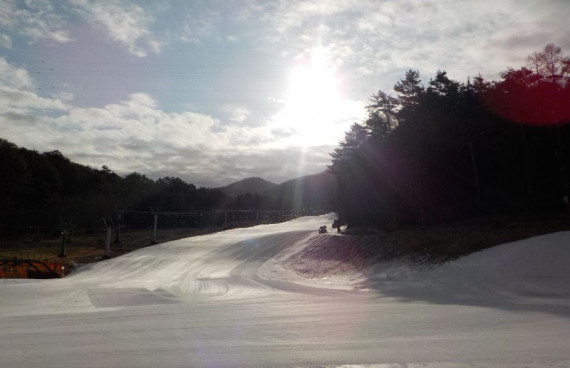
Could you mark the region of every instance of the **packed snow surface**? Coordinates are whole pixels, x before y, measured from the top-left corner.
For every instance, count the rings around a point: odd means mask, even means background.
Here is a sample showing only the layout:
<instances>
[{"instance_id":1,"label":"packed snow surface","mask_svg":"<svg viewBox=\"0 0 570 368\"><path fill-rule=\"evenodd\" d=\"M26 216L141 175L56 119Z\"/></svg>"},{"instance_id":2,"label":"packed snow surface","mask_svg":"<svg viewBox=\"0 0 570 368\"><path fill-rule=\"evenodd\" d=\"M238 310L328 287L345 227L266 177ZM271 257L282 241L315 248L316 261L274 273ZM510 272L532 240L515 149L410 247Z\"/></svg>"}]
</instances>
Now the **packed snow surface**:
<instances>
[{"instance_id":1,"label":"packed snow surface","mask_svg":"<svg viewBox=\"0 0 570 368\"><path fill-rule=\"evenodd\" d=\"M317 234L318 227L332 222L330 216L300 218L283 224L265 225L179 240L142 249L120 257L84 267L68 278L55 280L0 280L0 367L373 367L384 368L407 367L570 367L570 232L551 234L495 247L443 265L419 268L403 262L379 263L364 269L336 266L337 273L324 275L321 270L335 260L298 257L316 236L333 237L337 234Z\"/></svg>"}]
</instances>

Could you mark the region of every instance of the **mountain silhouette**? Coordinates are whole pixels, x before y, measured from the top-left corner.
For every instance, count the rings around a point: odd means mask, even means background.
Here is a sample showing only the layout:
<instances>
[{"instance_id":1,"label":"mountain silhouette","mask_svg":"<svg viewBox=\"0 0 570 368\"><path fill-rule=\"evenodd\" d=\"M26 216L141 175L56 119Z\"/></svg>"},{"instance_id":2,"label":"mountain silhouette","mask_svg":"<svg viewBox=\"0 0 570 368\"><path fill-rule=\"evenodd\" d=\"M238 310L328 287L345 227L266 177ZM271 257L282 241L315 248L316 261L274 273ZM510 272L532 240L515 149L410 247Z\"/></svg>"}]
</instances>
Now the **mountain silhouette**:
<instances>
[{"instance_id":1,"label":"mountain silhouette","mask_svg":"<svg viewBox=\"0 0 570 368\"><path fill-rule=\"evenodd\" d=\"M230 184L220 188L216 188L221 191L226 195L230 197L235 197L239 195L243 195L248 193L255 194L262 194L275 187L277 187L277 184L270 182L258 177L251 177Z\"/></svg>"}]
</instances>

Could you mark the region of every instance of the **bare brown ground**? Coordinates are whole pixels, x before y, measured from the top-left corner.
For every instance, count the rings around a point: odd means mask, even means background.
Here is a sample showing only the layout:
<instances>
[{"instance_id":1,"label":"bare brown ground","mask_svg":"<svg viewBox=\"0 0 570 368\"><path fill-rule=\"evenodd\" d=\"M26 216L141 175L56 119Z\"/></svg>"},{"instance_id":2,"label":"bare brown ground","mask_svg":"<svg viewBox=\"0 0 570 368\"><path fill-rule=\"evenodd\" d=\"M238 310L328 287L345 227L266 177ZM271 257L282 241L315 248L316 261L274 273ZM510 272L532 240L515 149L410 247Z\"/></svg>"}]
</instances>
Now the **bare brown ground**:
<instances>
[{"instance_id":1,"label":"bare brown ground","mask_svg":"<svg viewBox=\"0 0 570 368\"><path fill-rule=\"evenodd\" d=\"M317 235L309 239L309 244L300 251L292 255L289 263L294 272L309 277L322 277L352 273L365 270L369 266L379 262L397 260L420 263L440 263L459 258L474 252L497 245L557 231L570 231L570 218L563 216L529 219L528 218L514 219L499 218L478 220L454 225L427 227L401 228L390 232L359 228L351 229L342 234L330 233ZM95 234L72 234L66 246L67 258L59 258L61 240L57 237L47 237L31 242L20 239L15 239L0 241L0 258L12 258L57 261L64 264L71 269L78 265L100 261L105 252L105 233ZM121 234L120 243L111 245L110 257L115 257L151 245L152 234L150 230L127 231ZM201 229L183 228L181 229L159 229L157 239L158 243L219 231L219 228Z\"/></svg>"},{"instance_id":2,"label":"bare brown ground","mask_svg":"<svg viewBox=\"0 0 570 368\"><path fill-rule=\"evenodd\" d=\"M399 260L421 264L429 264L447 262L490 247L531 237L559 231L570 231L570 219L566 217L551 219L520 219L516 220L500 219L489 219L454 225L445 226L406 228L393 231L376 231L368 229L351 229L342 234L331 233L316 235L309 240L309 244L300 251L292 255L288 262L293 271L306 277L317 278L364 271L367 267L379 262Z\"/></svg>"},{"instance_id":3,"label":"bare brown ground","mask_svg":"<svg viewBox=\"0 0 570 368\"><path fill-rule=\"evenodd\" d=\"M67 270L71 270L79 265L96 262L102 260L105 252L106 233L102 232L94 234L88 234L77 232L71 234L66 244L66 257L59 257L61 250L61 238L55 235L42 235L32 241L23 237L0 240L0 259L23 259L56 262L65 265ZM116 234L112 233L110 252L110 258L116 257L140 248L151 246L152 230L132 230L121 233L119 243L115 243ZM157 243L162 243L170 241L219 231L219 228L196 229L192 228L181 228L177 229L159 229L157 233Z\"/></svg>"}]
</instances>

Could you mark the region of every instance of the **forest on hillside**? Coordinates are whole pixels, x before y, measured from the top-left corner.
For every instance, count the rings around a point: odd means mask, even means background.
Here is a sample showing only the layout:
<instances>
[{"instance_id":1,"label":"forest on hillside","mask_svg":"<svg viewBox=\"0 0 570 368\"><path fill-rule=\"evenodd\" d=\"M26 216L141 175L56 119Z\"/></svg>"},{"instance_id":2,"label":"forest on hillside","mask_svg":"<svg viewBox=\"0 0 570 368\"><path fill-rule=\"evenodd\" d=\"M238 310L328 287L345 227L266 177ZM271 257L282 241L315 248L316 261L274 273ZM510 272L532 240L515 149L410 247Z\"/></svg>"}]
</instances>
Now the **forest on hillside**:
<instances>
[{"instance_id":1,"label":"forest on hillside","mask_svg":"<svg viewBox=\"0 0 570 368\"><path fill-rule=\"evenodd\" d=\"M191 209L212 208L220 205L225 199L220 191L207 188L198 188L176 177L165 177L154 181L139 173L134 172L124 177L120 176L104 165L100 170L72 162L58 151L53 151L41 153L23 148L5 140L0 140L0 169L9 175L0 176L0 217L3 232L17 232L26 226L58 226L60 217L95 218L110 217L122 211L149 211L153 208L165 211L187 211Z\"/></svg>"},{"instance_id":2,"label":"forest on hillside","mask_svg":"<svg viewBox=\"0 0 570 368\"><path fill-rule=\"evenodd\" d=\"M213 188L197 187L177 177L165 177L154 180L136 172L121 177L106 166L98 169L72 162L59 151L39 152L21 147L0 138L0 169L5 174L0 176L0 234L20 234L32 228L60 229L64 221L73 221L74 225L82 227L103 227L102 218L116 218L127 213L179 213L206 212L216 210L250 211L254 210L281 211L300 213L332 211L336 196L336 184L333 176L326 173L304 177L289 181L263 192L247 191L233 195L224 193L224 188ZM153 216L144 216L148 220Z\"/></svg>"},{"instance_id":3,"label":"forest on hillside","mask_svg":"<svg viewBox=\"0 0 570 368\"><path fill-rule=\"evenodd\" d=\"M559 47L549 43L544 49L529 56L525 67L506 69L498 81L487 81L480 74L462 83L450 79L445 71L439 70L434 77L424 83L418 71L410 70L394 86L395 95L379 91L372 96L367 107L367 118L361 123L355 123L333 153L330 168L339 182L339 211L342 220L350 225L392 226L396 224L433 224L456 221L476 216L567 211L570 180L570 60Z\"/></svg>"}]
</instances>

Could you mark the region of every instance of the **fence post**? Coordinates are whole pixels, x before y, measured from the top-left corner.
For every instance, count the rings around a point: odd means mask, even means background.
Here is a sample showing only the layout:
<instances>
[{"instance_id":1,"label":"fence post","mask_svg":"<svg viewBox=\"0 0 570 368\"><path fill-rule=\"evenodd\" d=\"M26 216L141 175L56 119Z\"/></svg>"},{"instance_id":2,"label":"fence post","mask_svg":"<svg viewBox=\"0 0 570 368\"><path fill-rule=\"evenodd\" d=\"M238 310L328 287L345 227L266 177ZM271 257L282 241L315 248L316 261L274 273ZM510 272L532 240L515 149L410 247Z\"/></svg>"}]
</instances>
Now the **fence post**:
<instances>
[{"instance_id":1,"label":"fence post","mask_svg":"<svg viewBox=\"0 0 570 368\"><path fill-rule=\"evenodd\" d=\"M115 226L116 230L116 235L114 243L116 244L120 244L121 243L120 238L121 229L122 225L122 216L120 213L117 218L117 225Z\"/></svg>"},{"instance_id":2,"label":"fence post","mask_svg":"<svg viewBox=\"0 0 570 368\"><path fill-rule=\"evenodd\" d=\"M104 258L106 259L110 258L110 252L111 236L112 230L111 226L107 226L107 232L106 241Z\"/></svg>"},{"instance_id":3,"label":"fence post","mask_svg":"<svg viewBox=\"0 0 570 368\"><path fill-rule=\"evenodd\" d=\"M153 237L152 235L152 237L151 244L153 245L157 244L157 230L158 218L158 214L156 211L154 214Z\"/></svg>"},{"instance_id":4,"label":"fence post","mask_svg":"<svg viewBox=\"0 0 570 368\"><path fill-rule=\"evenodd\" d=\"M63 231L61 233L61 241L60 252L58 256L58 257L63 258L67 256L66 251L67 232L66 228L65 230L64 228Z\"/></svg>"}]
</instances>

